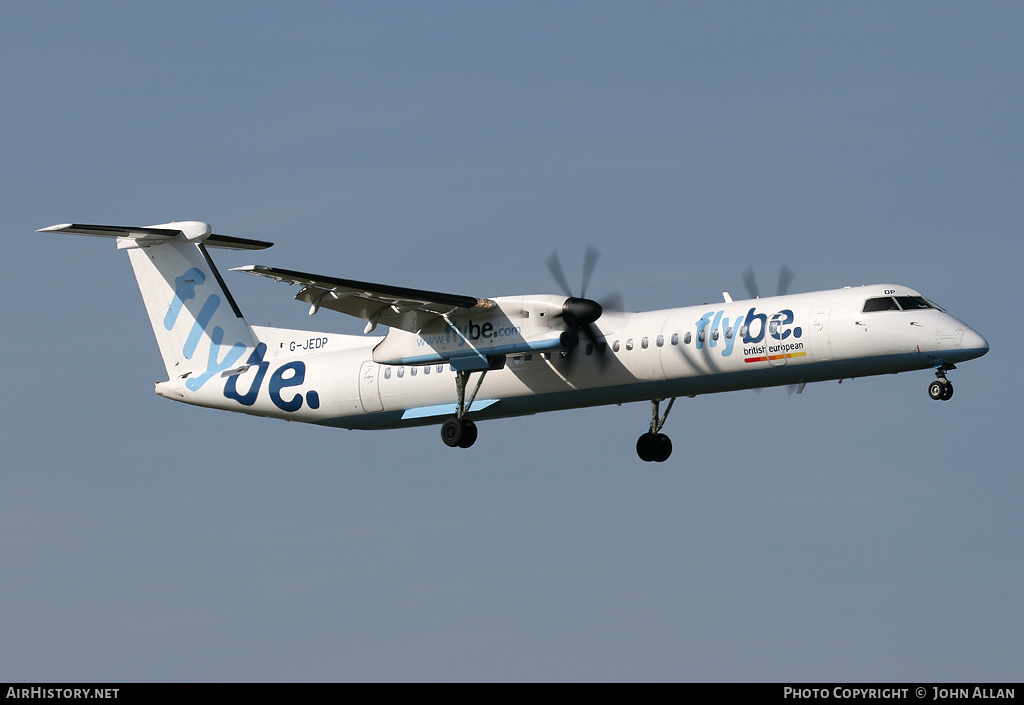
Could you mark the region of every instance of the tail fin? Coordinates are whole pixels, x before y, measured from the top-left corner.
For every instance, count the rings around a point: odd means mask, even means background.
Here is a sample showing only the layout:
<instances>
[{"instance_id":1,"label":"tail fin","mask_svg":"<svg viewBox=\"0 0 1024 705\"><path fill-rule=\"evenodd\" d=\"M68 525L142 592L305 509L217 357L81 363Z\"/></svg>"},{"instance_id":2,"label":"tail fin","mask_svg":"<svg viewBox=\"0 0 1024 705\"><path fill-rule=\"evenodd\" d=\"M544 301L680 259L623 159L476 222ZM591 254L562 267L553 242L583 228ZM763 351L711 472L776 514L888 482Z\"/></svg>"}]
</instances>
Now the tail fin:
<instances>
[{"instance_id":1,"label":"tail fin","mask_svg":"<svg viewBox=\"0 0 1024 705\"><path fill-rule=\"evenodd\" d=\"M214 376L237 365L245 353L257 345L257 340L223 281L207 251L207 246L237 249L264 249L272 243L213 235L207 223L189 221L146 227L128 227L66 224L42 229L47 232L62 232L116 238L118 248L127 250L157 341L169 379L183 379L186 387L195 393Z\"/></svg>"}]
</instances>

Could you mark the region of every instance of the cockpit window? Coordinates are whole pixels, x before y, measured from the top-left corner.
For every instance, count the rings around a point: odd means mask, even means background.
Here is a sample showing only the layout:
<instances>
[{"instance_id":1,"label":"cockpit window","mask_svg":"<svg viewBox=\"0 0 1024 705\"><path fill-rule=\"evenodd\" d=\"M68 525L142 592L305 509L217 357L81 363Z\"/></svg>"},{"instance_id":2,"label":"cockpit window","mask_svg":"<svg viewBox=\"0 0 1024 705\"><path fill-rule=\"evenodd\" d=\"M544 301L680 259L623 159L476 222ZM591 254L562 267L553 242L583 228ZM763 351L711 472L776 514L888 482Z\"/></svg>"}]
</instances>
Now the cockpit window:
<instances>
[{"instance_id":1,"label":"cockpit window","mask_svg":"<svg viewBox=\"0 0 1024 705\"><path fill-rule=\"evenodd\" d=\"M868 299L864 305L863 312L869 312L895 310L899 310L896 301L891 297L879 297Z\"/></svg>"},{"instance_id":2,"label":"cockpit window","mask_svg":"<svg viewBox=\"0 0 1024 705\"><path fill-rule=\"evenodd\" d=\"M908 311L912 310L933 309L944 310L923 297L919 296L897 296L895 297L877 297L866 300L863 308L863 312L867 312L901 310Z\"/></svg>"},{"instance_id":3,"label":"cockpit window","mask_svg":"<svg viewBox=\"0 0 1024 705\"><path fill-rule=\"evenodd\" d=\"M897 296L896 299L902 309L907 310L930 309L935 308L932 304L922 297L918 296Z\"/></svg>"}]
</instances>

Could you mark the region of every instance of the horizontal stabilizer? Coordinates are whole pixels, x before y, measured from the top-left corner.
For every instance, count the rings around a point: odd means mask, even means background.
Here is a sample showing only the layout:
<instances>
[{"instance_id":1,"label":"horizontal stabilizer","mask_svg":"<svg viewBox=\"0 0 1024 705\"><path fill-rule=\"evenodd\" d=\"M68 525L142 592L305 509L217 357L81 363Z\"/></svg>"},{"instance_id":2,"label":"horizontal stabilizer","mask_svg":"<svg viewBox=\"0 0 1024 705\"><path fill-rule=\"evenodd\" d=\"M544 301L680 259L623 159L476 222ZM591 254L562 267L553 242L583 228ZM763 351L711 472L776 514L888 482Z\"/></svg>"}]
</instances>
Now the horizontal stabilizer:
<instances>
[{"instance_id":1,"label":"horizontal stabilizer","mask_svg":"<svg viewBox=\"0 0 1024 705\"><path fill-rule=\"evenodd\" d=\"M270 242L216 234L212 234L205 240L204 244L209 247L239 250L264 250L274 245Z\"/></svg>"},{"instance_id":2,"label":"horizontal stabilizer","mask_svg":"<svg viewBox=\"0 0 1024 705\"><path fill-rule=\"evenodd\" d=\"M58 232L103 237L132 239L141 244L153 244L175 239L183 239L191 241L201 241L208 247L242 250L261 250L271 247L273 243L258 240L219 235L209 232L209 226L204 223L190 221L181 223L170 223L158 226L148 226L144 227L79 224L60 224L41 229L36 232Z\"/></svg>"}]
</instances>

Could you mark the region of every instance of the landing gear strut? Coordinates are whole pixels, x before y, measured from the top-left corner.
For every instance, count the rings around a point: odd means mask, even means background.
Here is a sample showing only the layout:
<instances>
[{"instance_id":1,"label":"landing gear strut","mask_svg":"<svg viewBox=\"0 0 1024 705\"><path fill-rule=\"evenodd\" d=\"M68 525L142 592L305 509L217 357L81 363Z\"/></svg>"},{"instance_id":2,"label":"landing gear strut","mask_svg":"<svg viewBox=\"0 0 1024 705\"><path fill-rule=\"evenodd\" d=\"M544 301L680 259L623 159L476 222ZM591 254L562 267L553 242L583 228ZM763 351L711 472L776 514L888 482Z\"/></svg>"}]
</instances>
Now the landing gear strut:
<instances>
[{"instance_id":1,"label":"landing gear strut","mask_svg":"<svg viewBox=\"0 0 1024 705\"><path fill-rule=\"evenodd\" d=\"M946 377L945 371L955 369L955 365L949 364L941 367L936 370L936 375L937 379L929 384L928 393L932 399L937 400L947 401L953 396L953 386Z\"/></svg>"},{"instance_id":2,"label":"landing gear strut","mask_svg":"<svg viewBox=\"0 0 1024 705\"><path fill-rule=\"evenodd\" d=\"M484 369L481 373L479 378L468 401L465 396L466 387L470 377L471 371L463 370L456 370L456 382L458 397L456 416L448 418L441 426L441 436L444 443L450 447L469 448L475 443L478 433L475 423L466 416L488 370Z\"/></svg>"},{"instance_id":3,"label":"landing gear strut","mask_svg":"<svg viewBox=\"0 0 1024 705\"><path fill-rule=\"evenodd\" d=\"M672 443L668 436L660 432L665 423L676 398L671 398L663 416L660 415L659 408L661 399L651 400L652 418L649 432L645 433L639 437L636 446L637 453L641 460L648 462L663 462L668 459L672 451Z\"/></svg>"}]
</instances>

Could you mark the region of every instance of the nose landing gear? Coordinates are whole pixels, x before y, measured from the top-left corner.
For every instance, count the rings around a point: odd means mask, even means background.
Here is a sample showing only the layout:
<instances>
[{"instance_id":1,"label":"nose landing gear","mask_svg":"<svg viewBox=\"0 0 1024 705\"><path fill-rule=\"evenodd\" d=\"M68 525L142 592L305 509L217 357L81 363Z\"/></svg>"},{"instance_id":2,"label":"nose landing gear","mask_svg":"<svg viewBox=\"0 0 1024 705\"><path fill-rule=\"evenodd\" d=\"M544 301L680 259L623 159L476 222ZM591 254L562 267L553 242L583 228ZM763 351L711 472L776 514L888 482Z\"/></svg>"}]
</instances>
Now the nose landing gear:
<instances>
[{"instance_id":1,"label":"nose landing gear","mask_svg":"<svg viewBox=\"0 0 1024 705\"><path fill-rule=\"evenodd\" d=\"M674 403L675 398L671 398L667 407L664 416L660 416L659 409L661 400L652 400L651 404L652 412L652 419L649 432L642 434L637 441L636 448L638 456L645 462L665 462L672 453L672 443L668 436L660 432Z\"/></svg>"},{"instance_id":2,"label":"nose landing gear","mask_svg":"<svg viewBox=\"0 0 1024 705\"><path fill-rule=\"evenodd\" d=\"M948 401L953 395L953 386L946 377L945 371L955 369L954 365L950 364L944 365L936 370L936 375L937 379L929 384L928 393L932 399L937 400Z\"/></svg>"}]
</instances>

